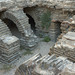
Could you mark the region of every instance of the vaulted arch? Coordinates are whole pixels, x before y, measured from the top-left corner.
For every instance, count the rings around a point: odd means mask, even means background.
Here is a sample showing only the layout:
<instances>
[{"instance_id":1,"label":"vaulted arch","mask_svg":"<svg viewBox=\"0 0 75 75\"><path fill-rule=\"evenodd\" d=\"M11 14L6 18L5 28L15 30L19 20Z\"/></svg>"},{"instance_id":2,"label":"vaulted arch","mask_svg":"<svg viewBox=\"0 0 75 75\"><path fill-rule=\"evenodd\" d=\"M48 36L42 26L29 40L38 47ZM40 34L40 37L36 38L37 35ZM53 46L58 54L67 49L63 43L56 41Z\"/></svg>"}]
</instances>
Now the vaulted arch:
<instances>
[{"instance_id":1,"label":"vaulted arch","mask_svg":"<svg viewBox=\"0 0 75 75\"><path fill-rule=\"evenodd\" d=\"M25 14L25 12L24 14L22 10L17 10L13 11L9 10L11 11L7 11L2 14L1 18L2 20L6 18L14 22L16 25L18 29L21 33L25 33L25 29L30 28L30 25L28 23L28 18Z\"/></svg>"}]
</instances>

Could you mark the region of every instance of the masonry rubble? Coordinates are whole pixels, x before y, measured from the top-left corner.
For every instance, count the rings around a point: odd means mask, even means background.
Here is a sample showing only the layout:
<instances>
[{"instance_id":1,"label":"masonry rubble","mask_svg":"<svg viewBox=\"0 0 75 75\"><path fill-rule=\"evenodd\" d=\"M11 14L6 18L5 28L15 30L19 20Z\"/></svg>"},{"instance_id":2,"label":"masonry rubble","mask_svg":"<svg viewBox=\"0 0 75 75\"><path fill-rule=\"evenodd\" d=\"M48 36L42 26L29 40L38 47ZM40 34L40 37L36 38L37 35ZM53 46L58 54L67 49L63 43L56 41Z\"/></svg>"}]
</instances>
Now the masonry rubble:
<instances>
[{"instance_id":1,"label":"masonry rubble","mask_svg":"<svg viewBox=\"0 0 75 75\"><path fill-rule=\"evenodd\" d=\"M56 43L50 50L51 55L53 53L57 55L58 56L64 56L69 57L67 58L73 61L75 61L75 32L69 32L67 33L62 37L63 38L56 42Z\"/></svg>"},{"instance_id":2,"label":"masonry rubble","mask_svg":"<svg viewBox=\"0 0 75 75\"><path fill-rule=\"evenodd\" d=\"M58 36L58 40L62 38L63 34L64 35L69 31L75 32L75 15L72 16L74 17L72 17L68 20L67 21L63 21L61 24L61 28L60 28L62 33L60 33L62 34Z\"/></svg>"},{"instance_id":3,"label":"masonry rubble","mask_svg":"<svg viewBox=\"0 0 75 75\"><path fill-rule=\"evenodd\" d=\"M36 54L36 55L26 61L20 66L18 66L20 67L16 70L15 75L25 75L23 74L30 75L61 75L59 74L64 75L71 75L73 72L73 75L75 74L75 67L72 65L75 65L75 63L74 63L70 61L65 57L60 56L58 57L57 58L55 54L54 54L50 56L50 55L41 56L41 54Z\"/></svg>"},{"instance_id":4,"label":"masonry rubble","mask_svg":"<svg viewBox=\"0 0 75 75\"><path fill-rule=\"evenodd\" d=\"M38 38L33 32L30 28L26 30L25 31L25 37L23 37L24 41L23 39L23 45L26 47L24 48L28 48L32 50L34 46L35 47L38 43L39 39Z\"/></svg>"}]
</instances>

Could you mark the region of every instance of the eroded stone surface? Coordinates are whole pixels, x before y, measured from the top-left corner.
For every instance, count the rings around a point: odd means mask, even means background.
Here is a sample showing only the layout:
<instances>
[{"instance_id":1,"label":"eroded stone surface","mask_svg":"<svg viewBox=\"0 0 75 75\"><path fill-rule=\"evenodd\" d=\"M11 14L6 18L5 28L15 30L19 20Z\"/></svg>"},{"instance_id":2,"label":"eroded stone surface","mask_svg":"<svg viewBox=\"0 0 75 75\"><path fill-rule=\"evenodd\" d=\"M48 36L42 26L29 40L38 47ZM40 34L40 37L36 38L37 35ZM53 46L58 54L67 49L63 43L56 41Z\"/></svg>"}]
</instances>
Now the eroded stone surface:
<instances>
[{"instance_id":1,"label":"eroded stone surface","mask_svg":"<svg viewBox=\"0 0 75 75\"><path fill-rule=\"evenodd\" d=\"M66 58L61 56L60 57L56 57L56 55L52 55L50 56L48 55L42 56L39 54L37 54L31 58L23 63L20 67L16 70L15 75L20 75L18 74L22 75L26 74L27 75L31 74L32 75L58 75L62 74L62 75L66 74L67 75L67 74L71 75L71 73L75 74L75 70L73 66L71 66L75 64L74 63L70 61ZM64 73L65 69L66 70L66 73L65 71ZM68 69L67 71L66 69L67 68Z\"/></svg>"},{"instance_id":2,"label":"eroded stone surface","mask_svg":"<svg viewBox=\"0 0 75 75\"><path fill-rule=\"evenodd\" d=\"M58 54L56 55L58 56L62 55L60 56L64 56L69 57L67 58L73 61L75 60L75 55L74 57L75 53L74 55L75 51L75 38L74 40L75 36L75 32L69 32L67 33L62 37L63 38L58 41L57 42L53 48L51 49L52 53Z\"/></svg>"}]
</instances>

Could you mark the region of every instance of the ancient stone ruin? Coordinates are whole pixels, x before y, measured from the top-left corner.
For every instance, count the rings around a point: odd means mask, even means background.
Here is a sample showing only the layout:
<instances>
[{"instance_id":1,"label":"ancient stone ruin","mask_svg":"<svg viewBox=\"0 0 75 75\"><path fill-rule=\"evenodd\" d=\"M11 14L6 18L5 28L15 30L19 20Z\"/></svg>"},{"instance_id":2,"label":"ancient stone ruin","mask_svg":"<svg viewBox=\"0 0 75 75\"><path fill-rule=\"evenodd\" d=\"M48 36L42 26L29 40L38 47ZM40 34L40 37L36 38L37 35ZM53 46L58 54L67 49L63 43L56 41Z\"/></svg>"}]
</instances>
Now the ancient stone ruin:
<instances>
[{"instance_id":1,"label":"ancient stone ruin","mask_svg":"<svg viewBox=\"0 0 75 75\"><path fill-rule=\"evenodd\" d=\"M16 60L20 58L20 48L23 47L28 50L33 50L38 44L39 41L40 43L40 37L43 38L47 36L49 37L51 41L55 42L55 45L51 48L50 49L49 55L42 56L41 54L37 54L33 57L26 61L16 70L15 75L52 75L75 75L75 38L75 0L38 0L0 0L0 62L4 63L5 64L12 64L17 61Z\"/></svg>"}]
</instances>

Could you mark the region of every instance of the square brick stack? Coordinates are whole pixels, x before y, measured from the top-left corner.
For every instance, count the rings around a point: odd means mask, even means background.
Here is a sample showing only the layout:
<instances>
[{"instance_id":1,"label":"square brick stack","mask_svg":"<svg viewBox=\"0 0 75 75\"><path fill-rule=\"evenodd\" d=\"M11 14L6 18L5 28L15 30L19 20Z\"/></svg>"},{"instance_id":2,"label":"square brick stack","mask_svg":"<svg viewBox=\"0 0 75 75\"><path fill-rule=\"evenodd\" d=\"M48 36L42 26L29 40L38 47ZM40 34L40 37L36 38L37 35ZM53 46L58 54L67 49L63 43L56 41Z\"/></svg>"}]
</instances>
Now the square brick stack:
<instances>
[{"instance_id":1,"label":"square brick stack","mask_svg":"<svg viewBox=\"0 0 75 75\"><path fill-rule=\"evenodd\" d=\"M7 63L5 64L10 64L16 61L19 57L19 55L20 43L18 38L14 36L5 35L1 37L0 38L0 62Z\"/></svg>"},{"instance_id":2,"label":"square brick stack","mask_svg":"<svg viewBox=\"0 0 75 75\"><path fill-rule=\"evenodd\" d=\"M67 58L73 61L75 61L75 32L69 32L63 36L62 39L61 39L56 43L54 47L53 46L51 50L50 48L50 53L52 53L53 55L53 53L57 55L58 56L62 56L69 57Z\"/></svg>"}]
</instances>

